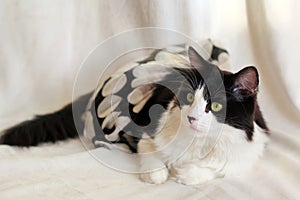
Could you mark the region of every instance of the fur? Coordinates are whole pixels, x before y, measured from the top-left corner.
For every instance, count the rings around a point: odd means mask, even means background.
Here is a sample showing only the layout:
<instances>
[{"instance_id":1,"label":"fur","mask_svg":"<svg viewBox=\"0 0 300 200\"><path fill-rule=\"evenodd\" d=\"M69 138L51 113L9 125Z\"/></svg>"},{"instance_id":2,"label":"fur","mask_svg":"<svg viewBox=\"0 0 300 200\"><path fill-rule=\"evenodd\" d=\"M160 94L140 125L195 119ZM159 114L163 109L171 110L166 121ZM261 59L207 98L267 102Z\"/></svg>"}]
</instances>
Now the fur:
<instances>
[{"instance_id":1,"label":"fur","mask_svg":"<svg viewBox=\"0 0 300 200\"><path fill-rule=\"evenodd\" d=\"M93 140L95 145L107 142L115 144L126 144L132 153L139 153L140 159L140 176L143 181L156 184L164 183L169 177L173 177L177 182L188 185L200 184L218 177L245 175L253 166L257 160L262 154L267 141L268 129L257 101L257 96L259 81L259 76L255 67L251 66L245 68L236 73L224 71L203 59L193 48L189 48L187 61L183 55L169 53L162 50L156 51L147 59L120 75L106 80L101 88L93 94L89 93L73 103L56 112L37 117L6 130L0 140L1 144L24 146L32 146L44 142L54 141L75 137L80 133L85 132L85 136ZM218 55L226 53L226 50L214 47L211 59L217 59ZM85 125L89 124L91 132ZM116 83L122 84L115 87ZM150 79L155 81L148 83Z\"/></svg>"},{"instance_id":2,"label":"fur","mask_svg":"<svg viewBox=\"0 0 300 200\"><path fill-rule=\"evenodd\" d=\"M200 184L217 177L234 176L242 176L247 174L252 168L258 159L262 155L266 143L268 139L268 129L258 106L256 98L259 80L257 70L253 67L247 67L234 74L232 73L219 70L218 68L207 63L193 49L189 49L189 53L191 64L199 69L188 73L184 70L180 70L189 81L193 72L194 80L189 82L191 87L195 90L194 95L194 99L192 103L187 103L182 100L178 99L187 96L187 91L179 91L183 94L177 94L177 98L170 103L168 108L160 120L160 124L155 135L152 139L148 138L146 142L142 139L138 145L139 152L146 152L151 153L151 156L141 157L141 170L144 170L140 178L146 182L158 184L166 181L169 173L177 182L188 185ZM225 118L210 107L215 100L221 99L222 96L218 97L219 93L214 86L220 83L216 80L210 80L211 76L204 81L203 74L211 74L215 72L221 74L225 92L226 97L226 101L219 100L228 109L224 112ZM214 90L208 90L208 84L212 84L209 86Z\"/></svg>"},{"instance_id":3,"label":"fur","mask_svg":"<svg viewBox=\"0 0 300 200\"><path fill-rule=\"evenodd\" d=\"M48 142L55 142L59 140L65 140L71 138L78 137L78 133L82 132L84 127L84 123L81 118L81 115L85 112L86 106L92 94L92 92L81 97L75 102L72 104L67 105L61 109L55 112L43 115L37 116L34 119L23 122L6 130L2 131L4 132L0 139L0 144L5 144L15 146L23 146L27 147L31 146L35 146L41 143ZM76 127L75 122L77 125Z\"/></svg>"}]
</instances>

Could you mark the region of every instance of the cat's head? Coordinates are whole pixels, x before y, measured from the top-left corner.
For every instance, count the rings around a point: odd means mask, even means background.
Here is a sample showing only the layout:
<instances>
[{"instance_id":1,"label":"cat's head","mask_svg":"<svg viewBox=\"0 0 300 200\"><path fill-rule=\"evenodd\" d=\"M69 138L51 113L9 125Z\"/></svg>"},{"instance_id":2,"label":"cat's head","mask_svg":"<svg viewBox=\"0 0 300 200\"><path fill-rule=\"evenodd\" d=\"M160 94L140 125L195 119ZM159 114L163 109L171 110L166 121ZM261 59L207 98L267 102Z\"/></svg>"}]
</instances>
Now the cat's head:
<instances>
[{"instance_id":1,"label":"cat's head","mask_svg":"<svg viewBox=\"0 0 300 200\"><path fill-rule=\"evenodd\" d=\"M192 68L188 69L177 69L181 75L186 79L177 91L176 98L173 103L174 105L170 107L170 111L176 107L180 107L182 115L182 123L197 134L203 134L209 130L213 121L220 124L226 124L238 129L244 130L248 140L252 140L254 125L255 121L262 117L258 107L256 98L257 96L259 81L259 75L257 70L254 66L246 67L235 73L224 71L202 58L191 46L188 51L189 62ZM261 124L261 128L267 129L267 128L263 120L257 124Z\"/></svg>"}]
</instances>

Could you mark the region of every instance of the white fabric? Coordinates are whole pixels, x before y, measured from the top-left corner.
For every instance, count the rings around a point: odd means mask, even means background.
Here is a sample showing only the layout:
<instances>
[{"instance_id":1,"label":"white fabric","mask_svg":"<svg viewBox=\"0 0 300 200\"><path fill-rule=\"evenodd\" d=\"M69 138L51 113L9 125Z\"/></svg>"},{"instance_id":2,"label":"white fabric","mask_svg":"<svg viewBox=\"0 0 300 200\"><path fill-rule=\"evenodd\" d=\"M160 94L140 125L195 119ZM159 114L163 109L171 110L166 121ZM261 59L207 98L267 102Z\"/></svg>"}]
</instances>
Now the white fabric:
<instances>
[{"instance_id":1,"label":"white fabric","mask_svg":"<svg viewBox=\"0 0 300 200\"><path fill-rule=\"evenodd\" d=\"M300 95L299 62L300 27L298 21L299 1L262 1L258 0L244 1L237 0L227 1L168 0L160 1L123 1L117 0L105 1L46 0L42 1L34 0L21 1L13 0L2 0L0 4L0 97L0 130L37 114L53 111L71 100L72 88L76 74L82 61L96 45L113 35L136 27L155 26L176 30L196 39L208 38L219 39L229 51L231 57L233 70L237 70L246 65L256 65L260 72L260 90L259 99L263 113L272 131L271 141L265 155L248 179L219 179L196 188L183 186L170 181L160 186L149 185L139 181L136 176L117 172L103 166L92 158L82 147L78 139L53 145L49 144L28 149L0 146L0 199L118 199L122 198L145 199L275 199L299 199L300 164L299 157L300 153L299 122ZM88 91L94 87L87 82L82 91Z\"/></svg>"}]
</instances>

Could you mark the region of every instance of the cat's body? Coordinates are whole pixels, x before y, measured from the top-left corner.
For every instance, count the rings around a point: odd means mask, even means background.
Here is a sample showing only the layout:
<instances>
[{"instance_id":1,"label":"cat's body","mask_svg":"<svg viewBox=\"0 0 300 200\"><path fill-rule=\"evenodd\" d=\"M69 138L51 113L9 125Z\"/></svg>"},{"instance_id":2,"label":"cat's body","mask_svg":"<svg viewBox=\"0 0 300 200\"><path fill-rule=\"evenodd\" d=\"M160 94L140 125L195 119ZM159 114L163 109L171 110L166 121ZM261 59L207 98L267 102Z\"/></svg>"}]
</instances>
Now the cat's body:
<instances>
[{"instance_id":1,"label":"cat's body","mask_svg":"<svg viewBox=\"0 0 300 200\"><path fill-rule=\"evenodd\" d=\"M267 139L268 129L263 118L256 99L258 84L259 83L257 70L253 67L247 67L235 74L222 70L203 59L194 49L190 48L188 52L187 60L181 56L168 55L168 62L162 59L164 52L153 53L155 62L148 59L146 65L141 64L133 69L124 72L108 79L94 94L90 94L82 98L75 106L77 113L73 111L75 123L72 118L69 107L38 120L34 120L9 129L1 139L2 143L7 144L28 146L33 145L46 141L53 141L75 136L71 133L77 124L81 132L85 124L85 136L93 140L96 146L102 146L107 142L111 142L117 146L121 143L126 144L131 152L140 153L141 179L147 182L158 184L165 182L171 174L178 182L189 185L198 184L218 177L242 175L249 171L262 153ZM51 130L65 133L62 135L56 134L44 131L44 137L32 132L50 127L57 127ZM144 74L149 70L152 75ZM68 124L60 124L65 120ZM86 106L87 110L83 111Z\"/></svg>"},{"instance_id":2,"label":"cat's body","mask_svg":"<svg viewBox=\"0 0 300 200\"><path fill-rule=\"evenodd\" d=\"M207 181L218 177L237 176L242 176L247 175L264 151L265 145L268 140L267 136L262 129L255 125L254 137L252 142L247 141L243 135L243 131L224 125L217 142L214 138L210 141L205 141L212 143L207 145L205 150L201 138L188 138L185 136L180 134L179 138L167 148L162 151L160 155L163 159L169 161L159 164L157 159L150 160L149 158L141 161L141 169L145 171L149 169L149 173L142 174L141 177L144 181L157 184L165 182L168 177L168 173L178 182L189 185L203 183ZM149 141L143 141L141 147L141 152L154 151L164 146L172 140L173 138L172 130L166 130L153 140ZM148 148L151 145L143 145L146 143L152 143L155 147L154 149ZM187 143L192 142L188 147L186 147L186 143L182 144L185 139ZM186 148L184 153L176 151L177 149L181 150ZM163 163L168 169L167 171L163 167ZM183 129L184 134L188 131ZM206 152L201 155L201 151Z\"/></svg>"},{"instance_id":3,"label":"cat's body","mask_svg":"<svg viewBox=\"0 0 300 200\"><path fill-rule=\"evenodd\" d=\"M158 184L166 181L169 172L178 182L189 185L203 183L216 177L233 176L241 176L247 174L251 169L263 152L268 139L266 126L256 101L256 94L252 94L244 99L246 103L238 110L242 118L226 117L221 124L211 111L207 111L208 99L205 99L205 86L200 87L195 90L194 96L194 100L191 104L179 106L174 106L175 101L170 103L168 108L161 119L162 122L155 137L146 139L138 144L138 152L148 153L158 151L153 157L147 156L144 160L141 156L141 169L144 171L149 170L149 172L140 176L145 181ZM228 100L236 94L230 94L231 87L225 87L227 95L227 106L228 112L235 112L236 107ZM249 74L254 68L245 68L247 76L253 76ZM192 115L195 119L196 126L189 120ZM223 76L233 77L233 74L226 72ZM248 122L243 122L249 113ZM246 111L250 106L254 108L250 111ZM159 161L163 161L159 170ZM220 126L215 129L209 126ZM251 123L254 127L246 127ZM246 76L240 81L245 82ZM253 98L251 103L247 99ZM240 74L246 73L241 70ZM252 115L260 116L256 118ZM257 91L250 91L255 93ZM247 133L249 130L251 134Z\"/></svg>"}]
</instances>

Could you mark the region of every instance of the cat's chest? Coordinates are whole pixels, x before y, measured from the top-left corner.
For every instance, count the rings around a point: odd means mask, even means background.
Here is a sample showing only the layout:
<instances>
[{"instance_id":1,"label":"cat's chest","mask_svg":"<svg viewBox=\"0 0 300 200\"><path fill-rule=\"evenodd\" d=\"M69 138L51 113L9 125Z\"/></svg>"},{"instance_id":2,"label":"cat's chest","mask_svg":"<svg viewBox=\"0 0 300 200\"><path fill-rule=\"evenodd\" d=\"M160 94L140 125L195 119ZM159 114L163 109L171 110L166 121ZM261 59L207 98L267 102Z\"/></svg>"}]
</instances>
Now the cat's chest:
<instances>
[{"instance_id":1,"label":"cat's chest","mask_svg":"<svg viewBox=\"0 0 300 200\"><path fill-rule=\"evenodd\" d=\"M250 142L246 139L245 134L242 130L236 129L225 124L217 138L201 137L197 137L189 135L190 130L186 127L181 128L174 137L170 137L171 133L169 132L165 132L155 139L156 144L161 150L162 155L166 164L170 167L180 168L182 166L187 163L193 163L201 167L208 167L214 169L222 175L237 175L250 169L251 167L263 152L265 144L267 140L267 136L263 133L255 125L255 129L253 141Z\"/></svg>"}]
</instances>

